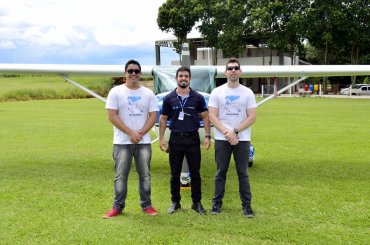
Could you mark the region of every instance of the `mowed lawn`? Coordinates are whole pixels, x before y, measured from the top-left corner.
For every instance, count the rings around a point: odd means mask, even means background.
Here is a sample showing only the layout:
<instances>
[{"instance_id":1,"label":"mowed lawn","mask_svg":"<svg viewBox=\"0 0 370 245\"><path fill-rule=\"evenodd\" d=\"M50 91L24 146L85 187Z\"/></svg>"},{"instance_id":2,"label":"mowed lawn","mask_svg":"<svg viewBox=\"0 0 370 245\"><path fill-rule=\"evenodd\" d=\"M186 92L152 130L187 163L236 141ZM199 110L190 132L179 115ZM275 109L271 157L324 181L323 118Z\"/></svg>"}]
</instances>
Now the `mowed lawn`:
<instances>
[{"instance_id":1,"label":"mowed lawn","mask_svg":"<svg viewBox=\"0 0 370 245\"><path fill-rule=\"evenodd\" d=\"M95 99L0 102L0 244L367 244L370 239L370 125L370 99L294 98L278 98L263 104L257 111L257 121L253 128L253 143L256 153L253 167L249 171L253 196L252 206L256 214L255 218L247 219L242 214L238 190L238 183L234 163L230 165L222 214L201 216L191 210L190 191L182 191L182 211L171 215L166 213L170 203L168 156L159 150L158 142L153 145L152 174L152 202L159 212L158 216L152 217L145 214L140 210L135 169L133 164L130 177L127 204L124 215L108 220L102 219L102 215L111 208L113 197L112 126L107 120L103 103ZM208 211L211 207L215 169L213 146L209 151L202 150L202 168L203 204Z\"/></svg>"}]
</instances>

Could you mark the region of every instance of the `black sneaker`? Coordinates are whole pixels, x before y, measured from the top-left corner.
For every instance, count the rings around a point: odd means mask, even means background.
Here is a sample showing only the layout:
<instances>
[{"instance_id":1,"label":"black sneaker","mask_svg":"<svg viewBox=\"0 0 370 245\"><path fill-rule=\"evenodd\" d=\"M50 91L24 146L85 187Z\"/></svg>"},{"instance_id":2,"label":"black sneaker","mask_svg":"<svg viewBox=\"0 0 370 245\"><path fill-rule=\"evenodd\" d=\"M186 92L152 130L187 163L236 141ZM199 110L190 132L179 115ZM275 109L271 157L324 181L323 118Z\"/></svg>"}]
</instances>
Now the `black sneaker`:
<instances>
[{"instance_id":1,"label":"black sneaker","mask_svg":"<svg viewBox=\"0 0 370 245\"><path fill-rule=\"evenodd\" d=\"M247 206L242 208L244 215L248 218L253 218L255 216L253 211L251 207L252 206Z\"/></svg>"},{"instance_id":2,"label":"black sneaker","mask_svg":"<svg viewBox=\"0 0 370 245\"><path fill-rule=\"evenodd\" d=\"M203 207L201 203L202 202L193 202L192 206L191 208L197 212L202 215L205 215L206 214L206 210Z\"/></svg>"},{"instance_id":3,"label":"black sneaker","mask_svg":"<svg viewBox=\"0 0 370 245\"><path fill-rule=\"evenodd\" d=\"M178 202L173 202L171 206L168 210L168 213L171 214L175 212L180 209L181 209L181 204Z\"/></svg>"},{"instance_id":4,"label":"black sneaker","mask_svg":"<svg viewBox=\"0 0 370 245\"><path fill-rule=\"evenodd\" d=\"M213 206L211 210L211 213L214 214L219 214L221 211L221 204L215 203L217 204L213 204Z\"/></svg>"}]
</instances>

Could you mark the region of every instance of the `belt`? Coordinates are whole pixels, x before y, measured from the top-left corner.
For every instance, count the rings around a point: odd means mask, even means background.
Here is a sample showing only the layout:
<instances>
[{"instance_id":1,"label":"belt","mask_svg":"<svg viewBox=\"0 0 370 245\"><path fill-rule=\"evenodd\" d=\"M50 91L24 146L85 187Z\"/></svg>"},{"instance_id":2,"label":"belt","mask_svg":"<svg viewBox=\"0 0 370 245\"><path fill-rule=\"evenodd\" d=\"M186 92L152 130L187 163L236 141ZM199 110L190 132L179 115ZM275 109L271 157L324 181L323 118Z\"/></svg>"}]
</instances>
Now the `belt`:
<instances>
[{"instance_id":1,"label":"belt","mask_svg":"<svg viewBox=\"0 0 370 245\"><path fill-rule=\"evenodd\" d=\"M185 137L193 136L198 135L198 131L188 132L175 132L171 131L172 136L173 135Z\"/></svg>"}]
</instances>

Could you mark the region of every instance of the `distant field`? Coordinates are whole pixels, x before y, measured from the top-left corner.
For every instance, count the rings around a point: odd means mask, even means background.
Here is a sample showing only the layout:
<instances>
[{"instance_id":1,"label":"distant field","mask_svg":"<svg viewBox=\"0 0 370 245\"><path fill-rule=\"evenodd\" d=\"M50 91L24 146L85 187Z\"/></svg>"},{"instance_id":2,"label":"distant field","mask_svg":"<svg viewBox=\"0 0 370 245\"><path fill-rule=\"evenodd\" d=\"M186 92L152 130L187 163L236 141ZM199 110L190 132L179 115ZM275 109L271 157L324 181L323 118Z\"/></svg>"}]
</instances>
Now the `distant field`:
<instances>
[{"instance_id":1,"label":"distant field","mask_svg":"<svg viewBox=\"0 0 370 245\"><path fill-rule=\"evenodd\" d=\"M26 75L16 77L0 77L0 101L28 100L43 99L81 98L89 98L91 96L79 89L70 83L65 81L62 77L49 75L38 76ZM81 76L71 77L71 79L95 92L104 96L109 90L111 81L110 77L103 76L85 77Z\"/></svg>"},{"instance_id":2,"label":"distant field","mask_svg":"<svg viewBox=\"0 0 370 245\"><path fill-rule=\"evenodd\" d=\"M62 77L51 75L17 75L19 76L7 77L0 77L0 101L21 101L32 100L55 99L91 98L92 96L66 81ZM81 76L70 77L70 78L81 85L104 97L107 95L112 85L112 78L107 76L93 76L89 77ZM141 84L153 90L153 84L152 77L142 77Z\"/></svg>"},{"instance_id":3,"label":"distant field","mask_svg":"<svg viewBox=\"0 0 370 245\"><path fill-rule=\"evenodd\" d=\"M124 215L110 220L103 220L102 215L111 207L113 195L112 127L107 120L103 103L95 99L0 102L0 244L367 244L369 240L370 215L370 140L370 99L335 99L306 97L302 98L280 98L271 100L257 109L257 121L253 128L253 142L256 152L256 158L253 167L249 170L253 195L253 207L257 216L253 219L246 219L241 213L237 177L234 164L230 165L227 186L222 214L216 216L212 215L200 216L190 209L191 201L189 191L182 191L183 210L172 215L166 214L170 203L168 156L159 150L158 142L153 145L152 174L152 197L154 206L160 211L157 217L149 217L140 210L137 188L137 177L133 167L130 175L127 205ZM203 204L208 211L211 207L215 169L213 147L208 151L202 150Z\"/></svg>"},{"instance_id":4,"label":"distant field","mask_svg":"<svg viewBox=\"0 0 370 245\"><path fill-rule=\"evenodd\" d=\"M20 89L38 89L42 88L47 89L61 90L66 89L72 86L68 84L60 77L54 76L27 76L25 77L11 77L7 78L3 77L0 78L0 96L12 91Z\"/></svg>"}]
</instances>

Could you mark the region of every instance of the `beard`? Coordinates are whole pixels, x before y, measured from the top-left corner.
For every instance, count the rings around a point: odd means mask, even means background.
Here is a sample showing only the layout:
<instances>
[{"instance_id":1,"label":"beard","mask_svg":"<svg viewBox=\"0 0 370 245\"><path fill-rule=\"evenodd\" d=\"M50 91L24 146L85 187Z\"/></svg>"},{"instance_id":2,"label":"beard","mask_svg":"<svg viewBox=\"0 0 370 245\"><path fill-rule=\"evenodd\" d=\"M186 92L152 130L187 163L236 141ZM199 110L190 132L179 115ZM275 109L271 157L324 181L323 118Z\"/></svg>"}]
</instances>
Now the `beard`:
<instances>
[{"instance_id":1,"label":"beard","mask_svg":"<svg viewBox=\"0 0 370 245\"><path fill-rule=\"evenodd\" d=\"M179 86L183 89L187 88L189 85L189 83L184 83L186 84L182 83L178 83Z\"/></svg>"}]
</instances>

